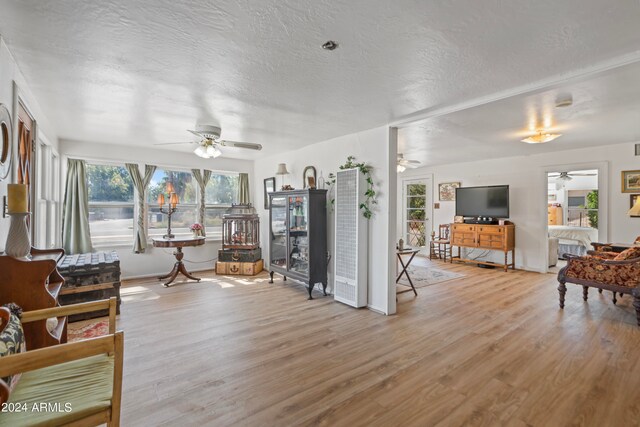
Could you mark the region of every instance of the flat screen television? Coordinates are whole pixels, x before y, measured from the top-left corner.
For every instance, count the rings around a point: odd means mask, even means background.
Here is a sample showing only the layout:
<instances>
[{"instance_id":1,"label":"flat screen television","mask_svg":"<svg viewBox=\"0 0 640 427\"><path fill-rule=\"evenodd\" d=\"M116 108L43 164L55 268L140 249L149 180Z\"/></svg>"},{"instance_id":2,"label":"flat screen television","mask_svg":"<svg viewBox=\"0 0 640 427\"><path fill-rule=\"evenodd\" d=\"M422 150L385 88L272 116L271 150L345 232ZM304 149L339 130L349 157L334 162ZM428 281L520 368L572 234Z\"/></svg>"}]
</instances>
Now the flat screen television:
<instances>
[{"instance_id":1,"label":"flat screen television","mask_svg":"<svg viewBox=\"0 0 640 427\"><path fill-rule=\"evenodd\" d=\"M497 186L467 187L461 187L456 189L456 215L466 217L485 217L497 219L498 218L509 218L509 185L499 185Z\"/></svg>"}]
</instances>

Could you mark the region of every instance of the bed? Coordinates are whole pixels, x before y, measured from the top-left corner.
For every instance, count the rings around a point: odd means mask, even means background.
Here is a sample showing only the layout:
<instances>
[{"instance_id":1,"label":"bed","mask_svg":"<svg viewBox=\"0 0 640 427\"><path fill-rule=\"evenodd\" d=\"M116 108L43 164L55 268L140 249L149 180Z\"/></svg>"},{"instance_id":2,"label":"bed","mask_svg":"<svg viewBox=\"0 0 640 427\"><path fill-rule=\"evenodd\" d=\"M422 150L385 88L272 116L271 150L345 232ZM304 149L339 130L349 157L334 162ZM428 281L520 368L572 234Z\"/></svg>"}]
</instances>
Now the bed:
<instances>
[{"instance_id":1,"label":"bed","mask_svg":"<svg viewBox=\"0 0 640 427\"><path fill-rule=\"evenodd\" d=\"M549 237L555 237L559 239L558 253L560 258L564 260L564 254L571 254L581 256L591 249L591 243L598 240L598 230L590 227L564 226L556 225L548 225L548 233Z\"/></svg>"}]
</instances>

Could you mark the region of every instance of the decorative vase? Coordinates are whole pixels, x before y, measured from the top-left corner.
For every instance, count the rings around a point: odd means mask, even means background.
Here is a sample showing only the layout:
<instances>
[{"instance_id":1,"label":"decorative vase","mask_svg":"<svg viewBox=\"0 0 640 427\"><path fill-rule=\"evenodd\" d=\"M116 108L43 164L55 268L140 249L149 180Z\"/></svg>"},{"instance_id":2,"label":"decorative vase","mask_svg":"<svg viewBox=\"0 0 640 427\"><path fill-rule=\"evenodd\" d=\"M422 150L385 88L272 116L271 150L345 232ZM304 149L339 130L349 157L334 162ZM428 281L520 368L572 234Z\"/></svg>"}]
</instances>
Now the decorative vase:
<instances>
[{"instance_id":1,"label":"decorative vase","mask_svg":"<svg viewBox=\"0 0 640 427\"><path fill-rule=\"evenodd\" d=\"M26 222L26 219L29 213L10 213L11 218L10 222L10 226L5 247L5 252L6 254L15 258L25 258L30 255L31 247L29 229Z\"/></svg>"},{"instance_id":2,"label":"decorative vase","mask_svg":"<svg viewBox=\"0 0 640 427\"><path fill-rule=\"evenodd\" d=\"M320 189L325 189L326 183L326 181L323 175L322 171L320 171L320 176L317 181L317 188Z\"/></svg>"}]
</instances>

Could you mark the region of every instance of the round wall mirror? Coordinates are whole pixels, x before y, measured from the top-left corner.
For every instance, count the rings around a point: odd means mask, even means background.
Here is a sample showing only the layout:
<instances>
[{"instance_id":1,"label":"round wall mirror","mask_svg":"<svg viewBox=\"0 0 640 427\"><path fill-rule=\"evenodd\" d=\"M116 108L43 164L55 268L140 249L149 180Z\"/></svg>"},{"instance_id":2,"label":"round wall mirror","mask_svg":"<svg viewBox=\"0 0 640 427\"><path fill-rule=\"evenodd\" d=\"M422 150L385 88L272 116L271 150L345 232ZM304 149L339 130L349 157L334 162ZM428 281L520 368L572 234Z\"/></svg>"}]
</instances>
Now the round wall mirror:
<instances>
[{"instance_id":1,"label":"round wall mirror","mask_svg":"<svg viewBox=\"0 0 640 427\"><path fill-rule=\"evenodd\" d=\"M6 106L0 104L0 134L1 138L0 143L0 181L6 178L10 172L12 155L11 157L12 137L12 123L10 114Z\"/></svg>"}]
</instances>

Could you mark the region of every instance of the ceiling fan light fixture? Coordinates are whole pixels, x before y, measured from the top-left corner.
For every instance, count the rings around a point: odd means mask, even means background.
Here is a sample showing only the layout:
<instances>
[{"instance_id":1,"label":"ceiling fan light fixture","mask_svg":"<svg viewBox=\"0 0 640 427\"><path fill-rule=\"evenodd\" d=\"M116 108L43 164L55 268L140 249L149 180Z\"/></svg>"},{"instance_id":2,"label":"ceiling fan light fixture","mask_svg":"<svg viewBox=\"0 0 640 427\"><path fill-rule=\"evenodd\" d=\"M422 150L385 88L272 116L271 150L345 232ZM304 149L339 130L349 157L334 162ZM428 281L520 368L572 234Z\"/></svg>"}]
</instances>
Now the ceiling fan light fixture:
<instances>
[{"instance_id":1,"label":"ceiling fan light fixture","mask_svg":"<svg viewBox=\"0 0 640 427\"><path fill-rule=\"evenodd\" d=\"M405 171L406 169L406 167L402 165L398 164L397 167L397 173L401 173Z\"/></svg>"},{"instance_id":2,"label":"ceiling fan light fixture","mask_svg":"<svg viewBox=\"0 0 640 427\"><path fill-rule=\"evenodd\" d=\"M540 131L536 134L528 137L521 140L521 142L532 144L539 144L549 142L554 140L563 134L545 133Z\"/></svg>"},{"instance_id":3,"label":"ceiling fan light fixture","mask_svg":"<svg viewBox=\"0 0 640 427\"><path fill-rule=\"evenodd\" d=\"M574 178L570 176L568 172L561 172L559 176L556 179L556 183L561 185L565 185L563 184L570 181Z\"/></svg>"},{"instance_id":4,"label":"ceiling fan light fixture","mask_svg":"<svg viewBox=\"0 0 640 427\"><path fill-rule=\"evenodd\" d=\"M201 145L199 145L194 151L194 153L198 156L202 158L207 158L207 150Z\"/></svg>"}]
</instances>

